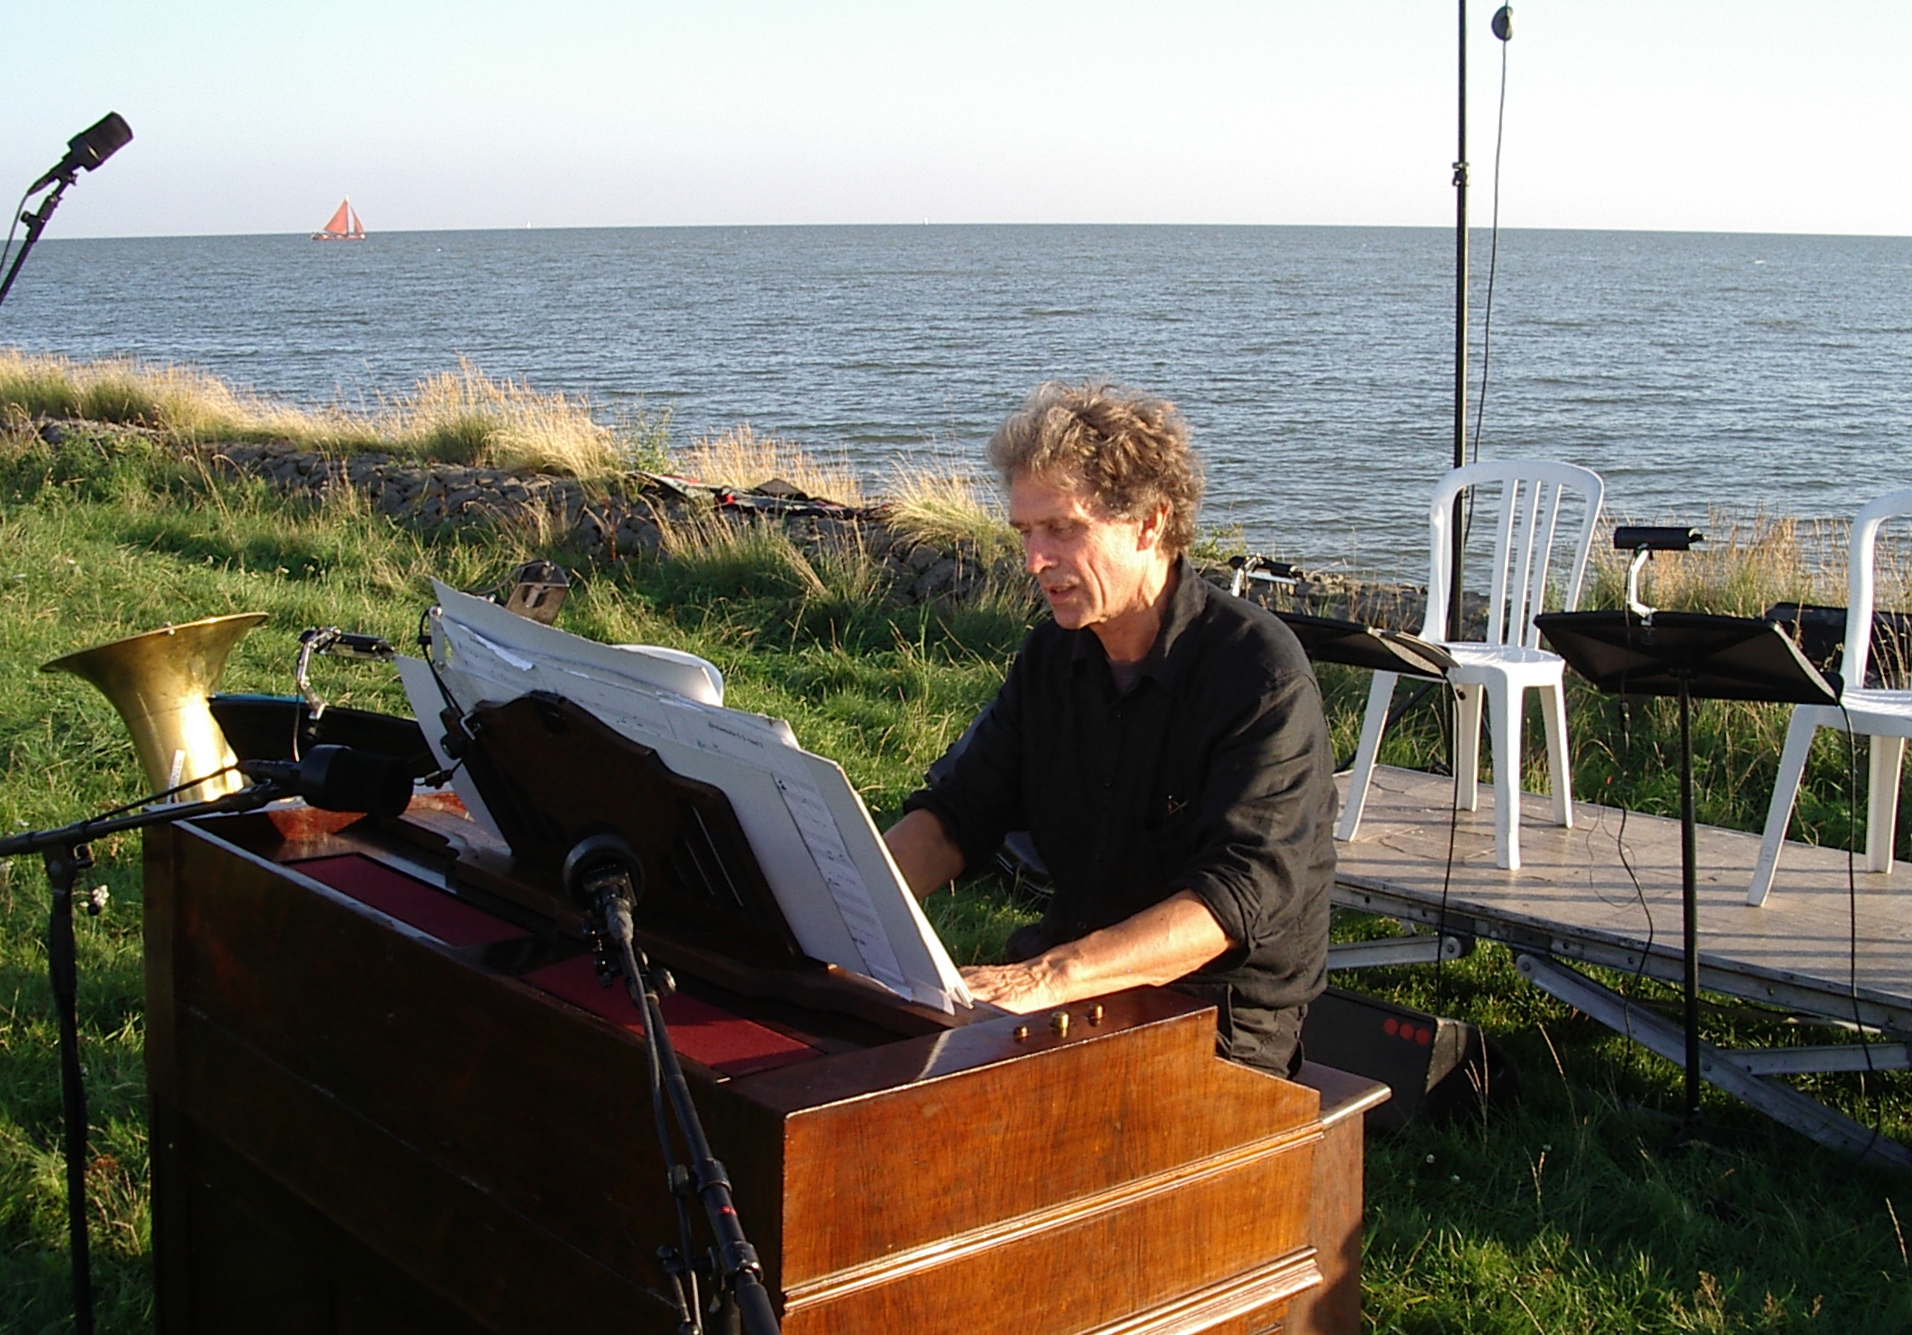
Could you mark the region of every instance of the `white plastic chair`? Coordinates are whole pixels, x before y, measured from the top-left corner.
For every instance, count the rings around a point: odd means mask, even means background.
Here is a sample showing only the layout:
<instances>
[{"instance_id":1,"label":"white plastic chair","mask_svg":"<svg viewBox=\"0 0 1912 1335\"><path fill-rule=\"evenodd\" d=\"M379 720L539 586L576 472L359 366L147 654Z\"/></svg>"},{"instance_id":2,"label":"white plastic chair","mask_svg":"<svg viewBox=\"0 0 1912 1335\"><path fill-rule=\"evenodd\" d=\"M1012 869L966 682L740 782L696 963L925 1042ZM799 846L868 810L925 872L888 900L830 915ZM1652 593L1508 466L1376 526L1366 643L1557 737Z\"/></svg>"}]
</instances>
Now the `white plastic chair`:
<instances>
[{"instance_id":1,"label":"white plastic chair","mask_svg":"<svg viewBox=\"0 0 1912 1335\"><path fill-rule=\"evenodd\" d=\"M1864 682L1871 655L1874 602L1874 560L1878 533L1883 521L1912 514L1912 488L1888 494L1865 505L1854 519L1849 552L1847 630L1840 672L1843 683L1839 706L1796 705L1793 709L1760 849L1748 894L1748 904L1759 907L1769 894L1813 736L1818 728L1846 729L1870 739L1866 868L1870 872L1889 873L1892 869L1898 787L1906 741L1912 734L1912 690L1865 688Z\"/></svg>"},{"instance_id":2,"label":"white plastic chair","mask_svg":"<svg viewBox=\"0 0 1912 1335\"><path fill-rule=\"evenodd\" d=\"M1542 460L1505 460L1471 465L1451 471L1437 487L1430 509L1431 565L1423 638L1444 645L1457 662L1447 675L1456 695L1457 808L1470 811L1477 809L1479 737L1483 700L1488 694L1495 795L1496 862L1503 870L1519 868L1520 769L1523 704L1526 690L1539 691L1543 703L1554 820L1564 827L1573 824L1563 687L1564 660L1540 647L1534 617L1545 609L1549 570L1557 553L1567 567L1562 610L1576 608L1605 485L1596 473L1578 466ZM1446 637L1451 554L1449 531L1455 497L1464 490L1495 486L1500 490L1486 637L1482 642L1451 642ZM1351 841L1358 831L1380 738L1389 712L1397 674L1376 671L1336 838ZM1578 529L1567 542L1559 531L1563 504L1575 492L1582 508ZM1475 523L1492 517L1475 490Z\"/></svg>"}]
</instances>

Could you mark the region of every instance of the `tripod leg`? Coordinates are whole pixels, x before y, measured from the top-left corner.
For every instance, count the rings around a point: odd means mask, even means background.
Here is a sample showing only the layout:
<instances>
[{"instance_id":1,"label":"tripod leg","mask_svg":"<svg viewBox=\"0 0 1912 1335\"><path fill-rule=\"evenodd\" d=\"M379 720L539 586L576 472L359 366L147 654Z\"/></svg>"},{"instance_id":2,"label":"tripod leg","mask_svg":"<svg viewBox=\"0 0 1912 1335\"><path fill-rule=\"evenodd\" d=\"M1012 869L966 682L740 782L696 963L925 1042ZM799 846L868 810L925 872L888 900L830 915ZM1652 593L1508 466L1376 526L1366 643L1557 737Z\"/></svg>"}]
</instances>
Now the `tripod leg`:
<instances>
[{"instance_id":1,"label":"tripod leg","mask_svg":"<svg viewBox=\"0 0 1912 1335\"><path fill-rule=\"evenodd\" d=\"M77 1024L77 963L72 914L73 888L78 871L92 863L82 850L49 847L44 856L53 901L47 936L49 975L58 1018L60 1040L70 1252L76 1335L92 1335L93 1322L86 1212L87 1120L82 1069L79 1058Z\"/></svg>"}]
</instances>

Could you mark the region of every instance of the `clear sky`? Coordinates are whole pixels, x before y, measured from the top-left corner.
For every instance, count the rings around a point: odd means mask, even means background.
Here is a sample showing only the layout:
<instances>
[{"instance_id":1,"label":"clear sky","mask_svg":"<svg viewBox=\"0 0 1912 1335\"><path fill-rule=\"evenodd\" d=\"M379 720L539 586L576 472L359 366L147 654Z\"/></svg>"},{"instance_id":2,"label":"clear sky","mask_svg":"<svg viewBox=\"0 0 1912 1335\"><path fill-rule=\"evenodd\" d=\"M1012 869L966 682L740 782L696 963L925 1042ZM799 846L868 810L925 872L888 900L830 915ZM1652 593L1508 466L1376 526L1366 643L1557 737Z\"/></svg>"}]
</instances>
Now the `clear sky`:
<instances>
[{"instance_id":1,"label":"clear sky","mask_svg":"<svg viewBox=\"0 0 1912 1335\"><path fill-rule=\"evenodd\" d=\"M136 140L69 194L48 236L295 232L317 228L348 193L371 229L873 222L1159 222L1452 225L1457 5L1451 0L1094 1L626 0L275 0L0 0L0 47L9 53L0 188L8 201L60 156L66 140L111 108L131 122ZM1904 0L1520 0L1510 60L1501 220L1509 226L1912 234L1912 4ZM1486 223L1501 50L1487 28L1495 4L1470 0L1470 139L1477 222Z\"/></svg>"}]
</instances>

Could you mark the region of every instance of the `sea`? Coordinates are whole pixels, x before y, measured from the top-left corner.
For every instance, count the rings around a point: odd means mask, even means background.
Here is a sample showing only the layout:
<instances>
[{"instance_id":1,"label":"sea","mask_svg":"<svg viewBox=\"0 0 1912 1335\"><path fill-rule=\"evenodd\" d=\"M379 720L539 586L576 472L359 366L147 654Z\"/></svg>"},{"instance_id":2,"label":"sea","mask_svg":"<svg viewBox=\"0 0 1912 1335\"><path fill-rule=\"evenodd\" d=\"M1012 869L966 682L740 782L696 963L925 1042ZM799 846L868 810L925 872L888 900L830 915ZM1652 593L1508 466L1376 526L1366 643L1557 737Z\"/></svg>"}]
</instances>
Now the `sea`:
<instances>
[{"instance_id":1,"label":"sea","mask_svg":"<svg viewBox=\"0 0 1912 1335\"><path fill-rule=\"evenodd\" d=\"M610 421L668 411L674 444L744 425L850 463L876 493L900 466L977 472L989 433L1042 380L1101 378L1142 387L1174 400L1190 423L1209 478L1203 522L1302 566L1413 577L1426 569L1426 498L1453 460L1454 233L1436 227L918 226L664 228L378 233L361 243L315 244L303 235L43 240L0 312L0 344L35 353L192 364L257 393L307 406L372 404L467 359L486 374L586 398ZM1547 457L1586 465L1605 477L1609 514L1632 521L1723 525L1779 516L1845 518L1872 496L1912 485L1912 238L1530 230L1473 233L1468 457Z\"/></svg>"}]
</instances>

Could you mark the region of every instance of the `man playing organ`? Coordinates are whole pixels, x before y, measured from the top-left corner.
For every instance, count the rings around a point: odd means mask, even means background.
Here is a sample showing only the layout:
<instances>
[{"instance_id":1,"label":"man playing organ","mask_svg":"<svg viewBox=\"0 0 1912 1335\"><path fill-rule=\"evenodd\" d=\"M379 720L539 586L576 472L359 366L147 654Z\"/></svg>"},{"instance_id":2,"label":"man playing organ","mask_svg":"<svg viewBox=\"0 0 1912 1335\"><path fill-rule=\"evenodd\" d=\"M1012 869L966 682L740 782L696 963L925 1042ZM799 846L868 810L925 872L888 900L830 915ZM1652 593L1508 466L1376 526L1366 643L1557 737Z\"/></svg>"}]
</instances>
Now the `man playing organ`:
<instances>
[{"instance_id":1,"label":"man playing organ","mask_svg":"<svg viewBox=\"0 0 1912 1335\"><path fill-rule=\"evenodd\" d=\"M1184 420L1168 401L1103 385L1043 384L993 436L987 456L1008 487L1010 522L1022 538L1025 560L1053 615L1030 632L1004 683L947 773L911 797L885 840L918 897L986 863L1006 832L1027 828L1056 888L1043 920L1012 935L1009 963L963 970L977 998L1026 1013L1133 986L1168 984L1216 1004L1221 1054L1284 1075L1298 1067L1300 1022L1325 981L1335 805L1332 754L1316 680L1298 641L1276 616L1209 586L1187 560L1202 484Z\"/></svg>"}]
</instances>

